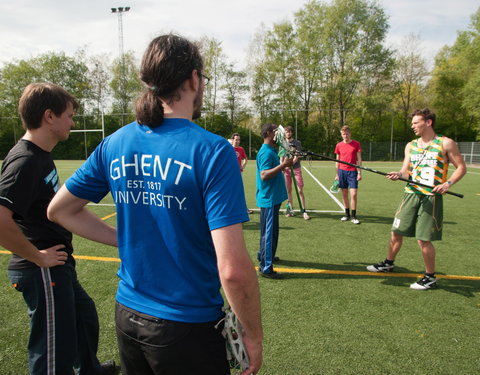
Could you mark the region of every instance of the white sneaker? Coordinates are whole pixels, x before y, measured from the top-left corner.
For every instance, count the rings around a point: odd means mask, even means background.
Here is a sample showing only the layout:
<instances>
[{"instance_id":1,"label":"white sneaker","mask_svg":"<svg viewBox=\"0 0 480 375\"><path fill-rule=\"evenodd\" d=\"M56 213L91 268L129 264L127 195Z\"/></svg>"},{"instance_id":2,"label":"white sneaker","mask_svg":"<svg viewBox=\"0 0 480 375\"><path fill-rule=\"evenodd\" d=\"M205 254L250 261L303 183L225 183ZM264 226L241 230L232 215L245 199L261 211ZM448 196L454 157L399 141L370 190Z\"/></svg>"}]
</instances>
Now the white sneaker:
<instances>
[{"instance_id":1,"label":"white sneaker","mask_svg":"<svg viewBox=\"0 0 480 375\"><path fill-rule=\"evenodd\" d=\"M425 275L422 279L410 285L410 288L416 290L426 290L434 288L437 286L436 279L435 277L432 277Z\"/></svg>"},{"instance_id":2,"label":"white sneaker","mask_svg":"<svg viewBox=\"0 0 480 375\"><path fill-rule=\"evenodd\" d=\"M340 219L343 223L344 222L351 220L351 217L349 216L344 216Z\"/></svg>"},{"instance_id":3,"label":"white sneaker","mask_svg":"<svg viewBox=\"0 0 480 375\"><path fill-rule=\"evenodd\" d=\"M354 224L360 224L361 223L358 219L354 217L354 218L351 219L351 222Z\"/></svg>"}]
</instances>

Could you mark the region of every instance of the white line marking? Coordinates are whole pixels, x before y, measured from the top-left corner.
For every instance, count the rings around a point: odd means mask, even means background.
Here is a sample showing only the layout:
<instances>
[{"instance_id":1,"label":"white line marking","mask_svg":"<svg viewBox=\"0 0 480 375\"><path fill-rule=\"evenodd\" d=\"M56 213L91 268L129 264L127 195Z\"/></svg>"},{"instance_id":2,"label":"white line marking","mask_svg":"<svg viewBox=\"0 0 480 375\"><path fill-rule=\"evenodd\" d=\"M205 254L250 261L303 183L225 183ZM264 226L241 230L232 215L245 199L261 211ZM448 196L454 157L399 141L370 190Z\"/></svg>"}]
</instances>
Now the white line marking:
<instances>
[{"instance_id":1,"label":"white line marking","mask_svg":"<svg viewBox=\"0 0 480 375\"><path fill-rule=\"evenodd\" d=\"M345 209L345 208L341 202L329 191L329 189L324 186L304 165L303 167L303 168L325 191L331 198L340 208L343 211L341 211L342 213Z\"/></svg>"}]
</instances>

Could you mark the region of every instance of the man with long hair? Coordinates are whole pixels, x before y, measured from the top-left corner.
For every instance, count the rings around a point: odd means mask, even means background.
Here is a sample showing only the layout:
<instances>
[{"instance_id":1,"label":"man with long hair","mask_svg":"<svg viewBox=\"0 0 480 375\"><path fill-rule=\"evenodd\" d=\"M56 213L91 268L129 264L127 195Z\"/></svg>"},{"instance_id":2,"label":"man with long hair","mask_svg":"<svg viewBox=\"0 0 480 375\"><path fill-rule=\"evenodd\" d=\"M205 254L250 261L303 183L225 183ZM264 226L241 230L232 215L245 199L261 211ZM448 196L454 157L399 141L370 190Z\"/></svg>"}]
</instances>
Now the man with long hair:
<instances>
[{"instance_id":1,"label":"man with long hair","mask_svg":"<svg viewBox=\"0 0 480 375\"><path fill-rule=\"evenodd\" d=\"M244 329L242 338L250 361L249 368L241 374L257 374L262 362L262 333L258 281L244 241L242 223L248 221L248 217L240 172L230 144L223 138L208 132L191 121L200 117L204 87L208 80L203 70L203 61L197 46L184 38L169 34L157 37L148 46L141 63L140 76L147 87L135 105L136 121L123 127L102 142L79 170L67 181L49 207L49 216L84 237L112 245L118 245L121 263L118 275L120 279L116 299L116 327L123 373L129 375L164 374L211 374L224 375L230 373L222 330L223 306L220 285ZM87 201L99 202L110 191L117 208L117 230L107 225L85 208Z\"/></svg>"}]
</instances>

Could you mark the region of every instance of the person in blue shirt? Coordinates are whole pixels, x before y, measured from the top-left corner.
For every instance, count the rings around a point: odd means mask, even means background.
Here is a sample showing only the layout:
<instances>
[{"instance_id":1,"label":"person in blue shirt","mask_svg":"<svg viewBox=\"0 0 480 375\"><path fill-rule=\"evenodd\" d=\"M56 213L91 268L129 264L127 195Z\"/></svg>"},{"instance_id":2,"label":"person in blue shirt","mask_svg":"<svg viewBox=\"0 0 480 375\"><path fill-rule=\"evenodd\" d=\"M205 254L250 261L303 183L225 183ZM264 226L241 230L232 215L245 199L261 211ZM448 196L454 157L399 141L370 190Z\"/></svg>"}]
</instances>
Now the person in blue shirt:
<instances>
[{"instance_id":1,"label":"person in blue shirt","mask_svg":"<svg viewBox=\"0 0 480 375\"><path fill-rule=\"evenodd\" d=\"M262 128L262 135L264 142L259 151L256 158L256 203L260 210L260 248L258 254L258 259L260 262L259 272L261 276L274 279L280 279L283 277L273 269L273 260L275 256L278 242L279 232L279 211L281 203L288 198L285 182L282 172L284 169L293 165L293 158L285 158L281 163L279 157L274 147L275 143L274 138L277 125L273 124L265 124Z\"/></svg>"},{"instance_id":2,"label":"person in blue shirt","mask_svg":"<svg viewBox=\"0 0 480 375\"><path fill-rule=\"evenodd\" d=\"M118 247L121 262L118 274L120 279L116 299L116 327L123 373L128 375L161 374L230 374L221 322L224 315L222 309L224 302L220 292L222 286L229 303L244 328L243 341L250 360L248 369L241 374L257 374L262 364L262 333L259 290L254 267L245 246L242 223L249 220L243 190L243 185L234 150L226 140L203 129L191 121L200 116L204 87L208 80L203 71L203 61L197 46L182 37L169 34L157 37L149 45L142 59L140 75L147 88L135 105L136 120L104 139L80 169L67 181L49 207L48 216L76 233L90 239ZM117 229L108 226L84 207L90 201L99 202L110 191L117 209Z\"/></svg>"}]
</instances>

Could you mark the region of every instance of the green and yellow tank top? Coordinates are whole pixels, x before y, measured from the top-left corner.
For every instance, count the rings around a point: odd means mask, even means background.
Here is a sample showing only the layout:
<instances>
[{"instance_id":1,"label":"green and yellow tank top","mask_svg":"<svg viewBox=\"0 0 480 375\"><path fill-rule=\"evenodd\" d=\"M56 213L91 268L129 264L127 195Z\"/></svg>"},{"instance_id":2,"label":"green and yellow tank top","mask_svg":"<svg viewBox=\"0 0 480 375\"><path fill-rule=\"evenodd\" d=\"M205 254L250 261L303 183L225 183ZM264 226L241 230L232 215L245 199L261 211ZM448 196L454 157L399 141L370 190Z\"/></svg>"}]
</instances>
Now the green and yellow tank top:
<instances>
[{"instance_id":1,"label":"green and yellow tank top","mask_svg":"<svg viewBox=\"0 0 480 375\"><path fill-rule=\"evenodd\" d=\"M410 171L410 179L416 181L429 185L434 186L441 184L447 181L448 163L446 160L443 149L443 143L444 137L437 134L427 147L423 148L419 147L418 143L418 139L412 141L410 148L410 163L409 167ZM431 192L433 188L429 188L412 184L408 184L405 188L405 193L411 193L429 195L435 195Z\"/></svg>"}]
</instances>

